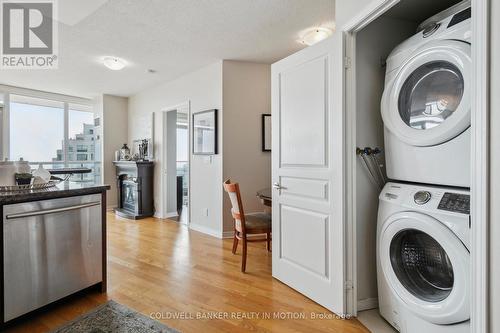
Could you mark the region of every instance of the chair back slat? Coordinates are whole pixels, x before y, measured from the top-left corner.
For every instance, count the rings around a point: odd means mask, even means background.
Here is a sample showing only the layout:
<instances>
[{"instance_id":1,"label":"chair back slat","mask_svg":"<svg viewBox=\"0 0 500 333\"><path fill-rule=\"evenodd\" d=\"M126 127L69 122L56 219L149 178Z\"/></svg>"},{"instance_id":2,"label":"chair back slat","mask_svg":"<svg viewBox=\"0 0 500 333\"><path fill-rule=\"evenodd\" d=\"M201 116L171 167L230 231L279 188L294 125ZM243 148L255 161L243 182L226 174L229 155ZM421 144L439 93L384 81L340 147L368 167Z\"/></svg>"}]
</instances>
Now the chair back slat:
<instances>
[{"instance_id":1,"label":"chair back slat","mask_svg":"<svg viewBox=\"0 0 500 333\"><path fill-rule=\"evenodd\" d=\"M245 220L242 203L241 196L238 183L232 183L229 179L224 182L224 188L228 195L230 199L232 207L231 211L234 221L234 227L236 231L243 233L245 232Z\"/></svg>"}]
</instances>

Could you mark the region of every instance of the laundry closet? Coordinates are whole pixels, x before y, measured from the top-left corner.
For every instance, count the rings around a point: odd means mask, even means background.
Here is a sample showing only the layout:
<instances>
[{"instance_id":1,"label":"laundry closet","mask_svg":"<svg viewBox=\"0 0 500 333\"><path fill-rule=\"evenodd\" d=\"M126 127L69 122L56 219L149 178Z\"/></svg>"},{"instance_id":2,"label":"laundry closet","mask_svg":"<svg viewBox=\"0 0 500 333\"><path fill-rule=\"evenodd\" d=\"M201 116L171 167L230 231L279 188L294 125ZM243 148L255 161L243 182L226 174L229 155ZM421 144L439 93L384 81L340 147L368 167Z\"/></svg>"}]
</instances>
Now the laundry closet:
<instances>
[{"instance_id":1,"label":"laundry closet","mask_svg":"<svg viewBox=\"0 0 500 333\"><path fill-rule=\"evenodd\" d=\"M470 43L470 2L449 0L432 1L403 0L356 33L351 84L355 92L351 105L355 112L348 116L347 136L351 136L352 183L353 187L351 214L355 244L353 255L356 259L355 276L358 316L373 323L381 308L386 324L374 323L374 327L386 325L389 330L394 329L410 333L425 330L429 333L469 332L469 264L470 140ZM377 232L382 239L392 232L387 247L383 247L383 239L377 240ZM397 282L385 281L385 270L389 270ZM377 231L379 215L384 219L396 221L390 225L380 223ZM398 297L409 297L404 306L396 305ZM377 263L378 254L388 257ZM426 225L433 233L425 233ZM384 203L379 204L379 196L383 198ZM369 310L371 314L367 316L362 313ZM380 298L379 289L385 294Z\"/></svg>"}]
</instances>

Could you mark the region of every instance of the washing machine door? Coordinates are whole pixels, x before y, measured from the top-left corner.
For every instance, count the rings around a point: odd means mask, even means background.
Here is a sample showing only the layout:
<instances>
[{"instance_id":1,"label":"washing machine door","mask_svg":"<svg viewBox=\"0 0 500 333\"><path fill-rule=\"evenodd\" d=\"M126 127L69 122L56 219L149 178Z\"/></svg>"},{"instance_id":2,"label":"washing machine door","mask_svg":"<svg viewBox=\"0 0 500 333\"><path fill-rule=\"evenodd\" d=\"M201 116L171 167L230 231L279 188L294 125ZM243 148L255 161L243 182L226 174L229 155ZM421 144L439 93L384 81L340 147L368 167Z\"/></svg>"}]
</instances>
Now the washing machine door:
<instances>
[{"instance_id":1,"label":"washing machine door","mask_svg":"<svg viewBox=\"0 0 500 333\"><path fill-rule=\"evenodd\" d=\"M437 324L453 324L470 319L469 253L464 245L454 233L439 221L427 215L413 212L402 212L394 215L385 221L380 234L379 245L380 264L385 278L393 293L408 310L425 320Z\"/></svg>"},{"instance_id":2,"label":"washing machine door","mask_svg":"<svg viewBox=\"0 0 500 333\"><path fill-rule=\"evenodd\" d=\"M469 43L453 40L436 40L426 44L415 52L413 56L399 68L397 73L391 81L387 83L383 96L381 108L385 126L402 141L414 146L431 146L440 144L450 140L460 134L470 126L471 92L471 47Z\"/></svg>"}]
</instances>

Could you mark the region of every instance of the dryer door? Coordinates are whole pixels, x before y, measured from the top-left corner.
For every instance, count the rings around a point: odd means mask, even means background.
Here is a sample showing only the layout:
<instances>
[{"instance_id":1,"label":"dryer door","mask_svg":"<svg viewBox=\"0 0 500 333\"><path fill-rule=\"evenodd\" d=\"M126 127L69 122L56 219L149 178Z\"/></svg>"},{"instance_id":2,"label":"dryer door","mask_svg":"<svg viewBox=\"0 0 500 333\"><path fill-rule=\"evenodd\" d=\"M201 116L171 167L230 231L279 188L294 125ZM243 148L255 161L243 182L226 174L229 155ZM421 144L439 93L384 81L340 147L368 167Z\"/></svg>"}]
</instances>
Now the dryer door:
<instances>
[{"instance_id":1,"label":"dryer door","mask_svg":"<svg viewBox=\"0 0 500 333\"><path fill-rule=\"evenodd\" d=\"M383 274L396 297L406 306L407 310L430 322L437 324L452 324L470 319L469 260L469 253L464 245L454 233L439 221L427 215L411 212L403 212L391 216L384 224L380 233L379 248L380 261Z\"/></svg>"},{"instance_id":2,"label":"dryer door","mask_svg":"<svg viewBox=\"0 0 500 333\"><path fill-rule=\"evenodd\" d=\"M471 62L471 47L468 43L452 40L438 40L428 43L416 51L413 57L401 66L398 73L391 82L387 82L382 101L382 116L386 127L402 141L414 146L431 146L441 144L454 138L470 126Z\"/></svg>"}]
</instances>

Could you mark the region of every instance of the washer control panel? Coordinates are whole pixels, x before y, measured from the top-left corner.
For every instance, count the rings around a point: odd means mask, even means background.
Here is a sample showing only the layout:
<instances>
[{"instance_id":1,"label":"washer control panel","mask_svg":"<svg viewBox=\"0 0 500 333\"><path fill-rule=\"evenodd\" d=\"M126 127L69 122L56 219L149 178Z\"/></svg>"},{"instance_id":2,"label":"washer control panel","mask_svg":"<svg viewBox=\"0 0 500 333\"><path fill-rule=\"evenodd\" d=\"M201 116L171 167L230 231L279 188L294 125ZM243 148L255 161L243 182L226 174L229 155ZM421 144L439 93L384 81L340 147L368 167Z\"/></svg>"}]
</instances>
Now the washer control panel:
<instances>
[{"instance_id":1,"label":"washer control panel","mask_svg":"<svg viewBox=\"0 0 500 333\"><path fill-rule=\"evenodd\" d=\"M445 192L438 206L438 209L443 210L465 214L470 215L470 195L457 193Z\"/></svg>"},{"instance_id":2,"label":"washer control panel","mask_svg":"<svg viewBox=\"0 0 500 333\"><path fill-rule=\"evenodd\" d=\"M414 194L414 202L419 205L422 205L426 203L430 200L432 196L430 192L428 191L419 191Z\"/></svg>"}]
</instances>

